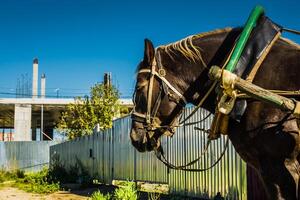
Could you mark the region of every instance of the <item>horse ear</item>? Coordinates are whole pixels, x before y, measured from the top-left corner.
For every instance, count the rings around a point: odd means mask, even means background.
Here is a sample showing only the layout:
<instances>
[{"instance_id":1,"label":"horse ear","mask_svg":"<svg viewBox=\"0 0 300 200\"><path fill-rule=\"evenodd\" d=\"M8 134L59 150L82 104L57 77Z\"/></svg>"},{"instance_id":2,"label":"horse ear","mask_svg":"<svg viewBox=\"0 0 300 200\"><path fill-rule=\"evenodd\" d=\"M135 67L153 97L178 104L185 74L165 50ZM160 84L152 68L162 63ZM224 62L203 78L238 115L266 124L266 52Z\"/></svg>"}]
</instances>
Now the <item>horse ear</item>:
<instances>
[{"instance_id":1,"label":"horse ear","mask_svg":"<svg viewBox=\"0 0 300 200\"><path fill-rule=\"evenodd\" d=\"M152 65L151 64L153 60L155 51L152 43L149 39L145 39L144 42L145 42L144 55L144 62L148 64L148 65Z\"/></svg>"}]
</instances>

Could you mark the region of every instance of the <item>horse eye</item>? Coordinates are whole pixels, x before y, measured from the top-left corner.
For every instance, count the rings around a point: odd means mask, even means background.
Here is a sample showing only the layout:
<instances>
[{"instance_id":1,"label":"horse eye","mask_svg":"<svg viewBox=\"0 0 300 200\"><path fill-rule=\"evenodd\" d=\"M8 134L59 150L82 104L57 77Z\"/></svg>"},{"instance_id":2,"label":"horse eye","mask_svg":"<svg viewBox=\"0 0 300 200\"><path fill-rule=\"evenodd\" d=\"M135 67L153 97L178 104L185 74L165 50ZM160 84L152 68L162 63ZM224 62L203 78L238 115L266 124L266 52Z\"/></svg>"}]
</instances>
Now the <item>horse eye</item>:
<instances>
[{"instance_id":1,"label":"horse eye","mask_svg":"<svg viewBox=\"0 0 300 200\"><path fill-rule=\"evenodd\" d=\"M137 91L141 91L144 87L143 85L137 85L136 88Z\"/></svg>"},{"instance_id":2,"label":"horse eye","mask_svg":"<svg viewBox=\"0 0 300 200\"><path fill-rule=\"evenodd\" d=\"M147 83L148 85L147 81L144 80L142 81L137 82L136 86L136 90L141 90L146 87Z\"/></svg>"}]
</instances>

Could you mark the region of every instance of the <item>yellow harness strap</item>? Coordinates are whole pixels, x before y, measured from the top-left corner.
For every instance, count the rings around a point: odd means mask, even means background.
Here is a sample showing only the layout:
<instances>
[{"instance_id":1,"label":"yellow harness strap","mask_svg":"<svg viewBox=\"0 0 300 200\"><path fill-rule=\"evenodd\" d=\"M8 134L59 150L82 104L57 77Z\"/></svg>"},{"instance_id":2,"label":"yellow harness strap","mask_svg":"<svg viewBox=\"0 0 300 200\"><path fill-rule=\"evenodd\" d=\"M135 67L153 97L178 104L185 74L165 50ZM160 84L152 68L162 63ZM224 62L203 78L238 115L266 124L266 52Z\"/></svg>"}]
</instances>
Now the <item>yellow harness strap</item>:
<instances>
[{"instance_id":1,"label":"yellow harness strap","mask_svg":"<svg viewBox=\"0 0 300 200\"><path fill-rule=\"evenodd\" d=\"M297 124L300 131L300 102L298 101L296 101L296 105L293 113L296 118Z\"/></svg>"}]
</instances>

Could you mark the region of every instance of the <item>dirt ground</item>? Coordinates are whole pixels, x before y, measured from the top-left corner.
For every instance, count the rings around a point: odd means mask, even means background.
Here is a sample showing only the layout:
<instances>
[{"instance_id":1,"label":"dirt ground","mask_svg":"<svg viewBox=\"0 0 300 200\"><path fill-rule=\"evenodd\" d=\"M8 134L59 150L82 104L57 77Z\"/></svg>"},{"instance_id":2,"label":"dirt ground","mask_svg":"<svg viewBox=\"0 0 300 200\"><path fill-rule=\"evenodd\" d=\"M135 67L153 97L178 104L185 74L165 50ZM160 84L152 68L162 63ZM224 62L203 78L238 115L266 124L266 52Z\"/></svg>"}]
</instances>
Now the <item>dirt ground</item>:
<instances>
[{"instance_id":1,"label":"dirt ground","mask_svg":"<svg viewBox=\"0 0 300 200\"><path fill-rule=\"evenodd\" d=\"M4 188L0 188L0 200L87 200L89 195L94 191L93 189L83 190L79 192L75 193L73 193L66 191L62 191L56 192L52 194L47 195L39 194L28 193L13 187L2 187Z\"/></svg>"},{"instance_id":2,"label":"dirt ground","mask_svg":"<svg viewBox=\"0 0 300 200\"><path fill-rule=\"evenodd\" d=\"M116 187L112 186L104 185L100 185L98 186L85 189L81 189L70 191L61 191L46 195L44 194L38 194L28 193L16 188L9 186L1 186L0 189L0 200L88 200L91 195L94 191L100 190L103 194L110 193L112 194ZM139 200L157 199L155 197L149 198L149 194L142 192L140 192L138 196L139 196ZM174 196L162 195L160 197L161 200L168 200L173 199L174 200ZM175 196L178 198L175 198L176 199L180 199L199 200L201 199L195 198L191 198Z\"/></svg>"},{"instance_id":3,"label":"dirt ground","mask_svg":"<svg viewBox=\"0 0 300 200\"><path fill-rule=\"evenodd\" d=\"M113 194L114 191L116 187L114 186L102 185L98 185L100 186L83 189L78 189L71 191L61 191L46 195L47 194L40 194L28 193L16 188L10 186L6 186L0 187L0 200L88 200L91 195L94 191L100 190L103 194L109 193ZM139 200L147 200L149 196L145 193L139 193ZM165 200L165 197L160 199Z\"/></svg>"}]
</instances>

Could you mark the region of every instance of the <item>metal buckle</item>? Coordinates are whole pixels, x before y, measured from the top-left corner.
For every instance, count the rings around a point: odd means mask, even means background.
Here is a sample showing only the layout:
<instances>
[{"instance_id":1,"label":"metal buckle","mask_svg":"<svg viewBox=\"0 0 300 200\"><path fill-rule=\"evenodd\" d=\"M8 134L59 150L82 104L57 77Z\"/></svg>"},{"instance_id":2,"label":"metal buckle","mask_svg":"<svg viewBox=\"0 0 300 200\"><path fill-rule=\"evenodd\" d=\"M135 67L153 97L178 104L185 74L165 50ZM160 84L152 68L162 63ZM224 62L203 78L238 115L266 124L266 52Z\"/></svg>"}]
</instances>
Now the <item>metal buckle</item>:
<instances>
[{"instance_id":1,"label":"metal buckle","mask_svg":"<svg viewBox=\"0 0 300 200\"><path fill-rule=\"evenodd\" d=\"M230 96L224 92L218 104L218 108L219 112L224 113L222 114L228 115L232 110L235 104L236 98L236 91L233 91L232 96Z\"/></svg>"},{"instance_id":2,"label":"metal buckle","mask_svg":"<svg viewBox=\"0 0 300 200\"><path fill-rule=\"evenodd\" d=\"M159 76L164 77L166 75L166 71L165 70L161 68L161 69L158 70L158 72Z\"/></svg>"}]
</instances>

